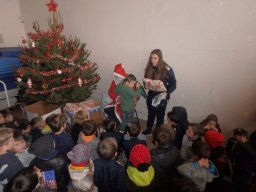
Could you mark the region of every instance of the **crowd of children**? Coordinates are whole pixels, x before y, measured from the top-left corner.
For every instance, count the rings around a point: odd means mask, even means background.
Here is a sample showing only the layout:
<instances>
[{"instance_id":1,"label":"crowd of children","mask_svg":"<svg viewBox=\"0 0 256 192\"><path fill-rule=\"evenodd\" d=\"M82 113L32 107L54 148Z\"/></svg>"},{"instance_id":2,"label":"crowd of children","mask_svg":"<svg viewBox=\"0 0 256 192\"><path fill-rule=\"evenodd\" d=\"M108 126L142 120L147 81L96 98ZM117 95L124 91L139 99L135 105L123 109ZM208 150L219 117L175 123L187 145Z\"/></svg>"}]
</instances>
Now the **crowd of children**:
<instances>
[{"instance_id":1,"label":"crowd of children","mask_svg":"<svg viewBox=\"0 0 256 192\"><path fill-rule=\"evenodd\" d=\"M68 124L65 114L53 114L44 119L40 117L33 118L30 122L24 118L16 118L9 109L0 113L0 191L23 192L32 191L36 192L49 191L57 191L62 192L71 189L77 192L87 191L96 192L124 192L128 191L135 192L147 191L176 192L196 192L203 191L207 192L220 191L255 192L256 184L256 131L250 134L243 128L236 128L233 132L233 137L227 140L227 144L218 122L217 116L212 114L200 123L192 123L188 121L186 108L180 106L174 107L167 115L168 122L154 129L151 136L145 136L142 132L141 127L132 120L136 99L141 93L132 89L139 86L134 75L129 75L124 82L117 86L116 90L121 96L121 105L124 116L123 122L120 127L116 124L115 120L110 117L105 118L102 124L102 128L93 121L85 111L79 111L74 117L72 126Z\"/></svg>"}]
</instances>

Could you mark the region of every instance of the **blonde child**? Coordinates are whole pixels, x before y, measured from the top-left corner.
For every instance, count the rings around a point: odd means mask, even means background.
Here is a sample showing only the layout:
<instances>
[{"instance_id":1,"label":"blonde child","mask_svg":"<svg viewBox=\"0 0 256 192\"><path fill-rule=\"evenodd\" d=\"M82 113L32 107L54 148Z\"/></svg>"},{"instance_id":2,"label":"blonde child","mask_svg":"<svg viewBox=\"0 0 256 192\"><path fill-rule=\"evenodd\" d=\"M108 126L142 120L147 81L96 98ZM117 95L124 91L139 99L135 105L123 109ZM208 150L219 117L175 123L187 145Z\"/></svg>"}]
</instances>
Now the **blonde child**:
<instances>
[{"instance_id":1,"label":"blonde child","mask_svg":"<svg viewBox=\"0 0 256 192\"><path fill-rule=\"evenodd\" d=\"M15 174L23 168L23 166L16 156L11 152L9 151L12 149L14 141L13 134L13 130L9 128L1 128L0 131L0 191L4 191L8 183L15 175Z\"/></svg>"},{"instance_id":2,"label":"blonde child","mask_svg":"<svg viewBox=\"0 0 256 192\"><path fill-rule=\"evenodd\" d=\"M11 150L20 161L23 165L24 167L28 167L30 163L35 157L35 155L29 153L28 150L28 146L25 140L23 135L22 134L21 130L14 130L13 136L14 140L14 143Z\"/></svg>"},{"instance_id":3,"label":"blonde child","mask_svg":"<svg viewBox=\"0 0 256 192\"><path fill-rule=\"evenodd\" d=\"M77 142L79 135L82 130L83 126L82 126L85 121L90 119L90 115L88 111L82 110L81 110L77 112L73 119L74 124L73 125L71 129L71 135L74 142L75 143L77 144Z\"/></svg>"},{"instance_id":4,"label":"blonde child","mask_svg":"<svg viewBox=\"0 0 256 192\"><path fill-rule=\"evenodd\" d=\"M141 85L136 81L136 77L132 74L129 74L124 80L122 83L118 84L119 85L115 88L114 92L119 94L120 95L122 116L122 122L120 128L121 131L125 131L126 126L131 122L133 118L136 101L136 99L135 98L140 96L142 93L142 89L133 90L134 87L139 88Z\"/></svg>"},{"instance_id":5,"label":"blonde child","mask_svg":"<svg viewBox=\"0 0 256 192\"><path fill-rule=\"evenodd\" d=\"M118 145L115 139L108 137L110 138L106 138L99 143L97 151L100 158L96 159L94 162L94 172L93 179L94 185L98 187L98 192L125 192L126 190L126 176L124 167L118 162L116 160Z\"/></svg>"},{"instance_id":6,"label":"blonde child","mask_svg":"<svg viewBox=\"0 0 256 192\"><path fill-rule=\"evenodd\" d=\"M52 132L52 130L50 128L43 119L42 117L36 117L32 119L30 123L31 125L32 131L31 135L32 133L32 143L36 140L42 136L46 134L51 134Z\"/></svg>"}]
</instances>

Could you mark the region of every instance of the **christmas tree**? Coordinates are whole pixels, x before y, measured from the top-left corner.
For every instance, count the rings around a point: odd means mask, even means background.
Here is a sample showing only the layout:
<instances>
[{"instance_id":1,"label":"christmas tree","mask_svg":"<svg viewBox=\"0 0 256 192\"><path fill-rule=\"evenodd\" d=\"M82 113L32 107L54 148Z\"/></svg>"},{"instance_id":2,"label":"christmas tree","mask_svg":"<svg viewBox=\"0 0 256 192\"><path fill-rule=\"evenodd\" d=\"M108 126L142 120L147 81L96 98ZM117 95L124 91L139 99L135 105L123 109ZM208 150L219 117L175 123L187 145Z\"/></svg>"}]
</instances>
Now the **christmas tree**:
<instances>
[{"instance_id":1,"label":"christmas tree","mask_svg":"<svg viewBox=\"0 0 256 192\"><path fill-rule=\"evenodd\" d=\"M66 37L62 34L64 27L59 13L56 11L57 5L55 1L51 0L51 2L47 4L49 11L53 14L48 19L49 30L45 31L40 29L38 22L34 22L33 27L35 32L27 34L27 37L22 40L22 51L20 59L23 65L16 70L17 83L21 90L25 91L25 98L31 98L38 100L60 104L64 104L70 102L80 102L85 100L91 95L93 90L96 89L97 83L100 79L99 75L96 72L98 65L88 60L90 52L85 49L85 44L81 43L79 39L70 37Z\"/></svg>"}]
</instances>

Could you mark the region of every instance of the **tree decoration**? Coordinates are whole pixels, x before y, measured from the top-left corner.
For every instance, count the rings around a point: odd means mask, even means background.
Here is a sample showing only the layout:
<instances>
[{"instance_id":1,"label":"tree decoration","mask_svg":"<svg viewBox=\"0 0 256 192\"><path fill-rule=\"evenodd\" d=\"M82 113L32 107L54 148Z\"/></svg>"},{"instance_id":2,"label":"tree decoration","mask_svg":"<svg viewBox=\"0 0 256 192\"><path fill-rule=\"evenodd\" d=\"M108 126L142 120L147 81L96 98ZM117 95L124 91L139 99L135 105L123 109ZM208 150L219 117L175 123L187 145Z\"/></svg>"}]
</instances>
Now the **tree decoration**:
<instances>
[{"instance_id":1,"label":"tree decoration","mask_svg":"<svg viewBox=\"0 0 256 192\"><path fill-rule=\"evenodd\" d=\"M57 73L60 74L63 72L59 69L57 69Z\"/></svg>"},{"instance_id":2,"label":"tree decoration","mask_svg":"<svg viewBox=\"0 0 256 192\"><path fill-rule=\"evenodd\" d=\"M93 90L96 89L100 77L96 72L98 65L88 59L91 52L85 49L86 45L77 38L70 37L66 37L62 34L64 27L59 13L56 12L58 4L53 0L51 0L47 5L49 10L52 14L48 21L49 29L45 31L41 30L37 22L33 22L33 29L36 31L27 33L27 37L22 40L22 45L20 45L23 49L20 59L23 65L17 69L15 73L18 84L21 90L24 90L26 94L25 97L60 104L64 104L68 102L80 102L85 100L91 95Z\"/></svg>"},{"instance_id":3,"label":"tree decoration","mask_svg":"<svg viewBox=\"0 0 256 192\"><path fill-rule=\"evenodd\" d=\"M82 81L80 77L78 79L78 84L81 88L82 84Z\"/></svg>"},{"instance_id":4,"label":"tree decoration","mask_svg":"<svg viewBox=\"0 0 256 192\"><path fill-rule=\"evenodd\" d=\"M32 88L32 82L31 78L28 78L27 82L28 88Z\"/></svg>"},{"instance_id":5,"label":"tree decoration","mask_svg":"<svg viewBox=\"0 0 256 192\"><path fill-rule=\"evenodd\" d=\"M23 80L19 77L17 77L17 82L21 82Z\"/></svg>"},{"instance_id":6,"label":"tree decoration","mask_svg":"<svg viewBox=\"0 0 256 192\"><path fill-rule=\"evenodd\" d=\"M50 3L47 4L49 12L53 11L54 13L56 10L58 5L57 4L54 0L51 0Z\"/></svg>"}]
</instances>

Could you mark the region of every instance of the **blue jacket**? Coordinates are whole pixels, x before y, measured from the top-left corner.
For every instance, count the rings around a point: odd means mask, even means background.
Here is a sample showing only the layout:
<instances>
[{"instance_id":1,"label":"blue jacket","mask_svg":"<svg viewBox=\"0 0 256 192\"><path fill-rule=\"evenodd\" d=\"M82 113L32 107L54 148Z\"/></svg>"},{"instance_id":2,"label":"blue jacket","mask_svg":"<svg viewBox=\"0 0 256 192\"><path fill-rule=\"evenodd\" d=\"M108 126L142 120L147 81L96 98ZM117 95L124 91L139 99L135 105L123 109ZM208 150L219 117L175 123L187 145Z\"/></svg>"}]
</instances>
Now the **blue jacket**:
<instances>
[{"instance_id":1,"label":"blue jacket","mask_svg":"<svg viewBox=\"0 0 256 192\"><path fill-rule=\"evenodd\" d=\"M71 136L63 132L59 134L52 134L52 137L55 143L56 147L56 148L60 153L65 155L70 151L71 151L75 144Z\"/></svg>"},{"instance_id":2,"label":"blue jacket","mask_svg":"<svg viewBox=\"0 0 256 192\"><path fill-rule=\"evenodd\" d=\"M126 175L124 167L115 160L114 159L108 160L100 159L96 159L94 162L94 172L93 179L94 183L98 188L98 192L126 192Z\"/></svg>"},{"instance_id":3,"label":"blue jacket","mask_svg":"<svg viewBox=\"0 0 256 192\"><path fill-rule=\"evenodd\" d=\"M10 152L0 155L0 191L4 191L8 183L15 175L18 172L22 169L23 169L23 165L22 164L14 154Z\"/></svg>"}]
</instances>

